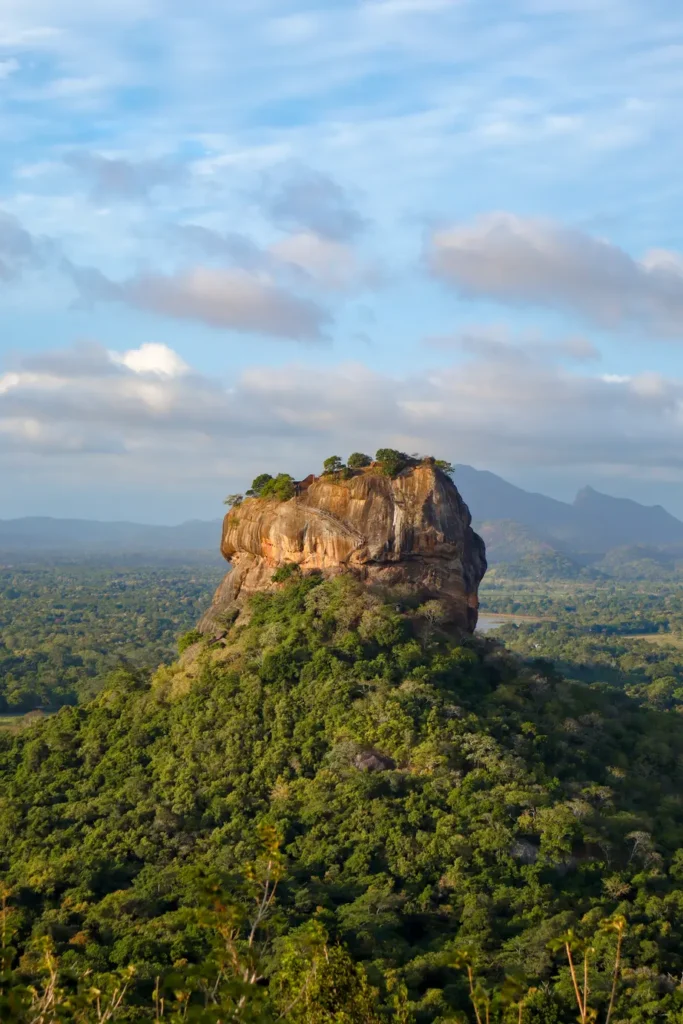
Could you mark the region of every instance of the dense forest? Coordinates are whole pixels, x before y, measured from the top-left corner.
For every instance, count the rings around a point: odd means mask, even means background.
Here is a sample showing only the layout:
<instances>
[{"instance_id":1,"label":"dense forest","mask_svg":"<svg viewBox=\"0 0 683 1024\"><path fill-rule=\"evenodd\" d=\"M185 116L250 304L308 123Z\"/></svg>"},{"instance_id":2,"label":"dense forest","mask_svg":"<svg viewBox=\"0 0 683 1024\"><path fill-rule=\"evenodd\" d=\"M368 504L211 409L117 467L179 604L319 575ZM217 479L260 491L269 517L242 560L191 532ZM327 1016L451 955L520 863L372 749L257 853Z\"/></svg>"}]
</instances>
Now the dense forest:
<instances>
[{"instance_id":1,"label":"dense forest","mask_svg":"<svg viewBox=\"0 0 683 1024\"><path fill-rule=\"evenodd\" d=\"M505 615L528 617L507 622L504 617L495 637L509 649L529 658L548 658L569 679L619 688L645 705L662 710L683 708L683 595L680 588L668 583L594 584L565 581L523 583L494 574L483 588L483 599L488 610Z\"/></svg>"},{"instance_id":2,"label":"dense forest","mask_svg":"<svg viewBox=\"0 0 683 1024\"><path fill-rule=\"evenodd\" d=\"M4 874L2 1019L31 1020L394 1021L548 1024L683 1021L683 732L671 702L651 700L621 677L563 675L542 638L520 656L492 637L451 635L436 602L415 606L405 594L370 593L345 576L330 582L294 575L272 595L253 598L250 621L233 625L220 643L186 636L181 659L152 673L119 669L93 700L14 733L0 732L0 855ZM580 633L580 617L558 593L553 599ZM505 629L521 651L529 624ZM597 644L613 642L605 632L591 632Z\"/></svg>"},{"instance_id":3,"label":"dense forest","mask_svg":"<svg viewBox=\"0 0 683 1024\"><path fill-rule=\"evenodd\" d=\"M101 562L0 566L0 715L16 714L39 709L54 710L65 704L76 704L95 695L111 672L119 667L152 668L174 657L178 634L190 629L210 600L211 592L224 573L224 568L206 560L189 565L115 566Z\"/></svg>"}]
</instances>

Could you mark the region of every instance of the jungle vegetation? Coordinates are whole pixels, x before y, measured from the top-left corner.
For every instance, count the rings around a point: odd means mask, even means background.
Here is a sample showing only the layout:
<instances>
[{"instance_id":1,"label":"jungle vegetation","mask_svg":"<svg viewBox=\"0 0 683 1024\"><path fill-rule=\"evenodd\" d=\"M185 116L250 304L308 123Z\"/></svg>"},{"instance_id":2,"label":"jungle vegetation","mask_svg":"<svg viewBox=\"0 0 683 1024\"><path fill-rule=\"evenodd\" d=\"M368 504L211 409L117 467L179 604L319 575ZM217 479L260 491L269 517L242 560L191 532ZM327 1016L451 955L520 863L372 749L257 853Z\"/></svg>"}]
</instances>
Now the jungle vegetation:
<instances>
[{"instance_id":1,"label":"jungle vegetation","mask_svg":"<svg viewBox=\"0 0 683 1024\"><path fill-rule=\"evenodd\" d=\"M14 734L0 732L0 859L4 878L2 1019L29 1021L277 1020L345 1024L385 1021L551 1024L683 1021L683 733L675 710L646 701L611 680L566 678L548 657L518 656L494 638L452 634L430 603L421 606L407 594L370 592L345 575L328 582L292 571L274 593L253 598L250 618L233 623L219 642L187 635L181 660L151 673L120 669L95 698Z\"/></svg>"}]
</instances>

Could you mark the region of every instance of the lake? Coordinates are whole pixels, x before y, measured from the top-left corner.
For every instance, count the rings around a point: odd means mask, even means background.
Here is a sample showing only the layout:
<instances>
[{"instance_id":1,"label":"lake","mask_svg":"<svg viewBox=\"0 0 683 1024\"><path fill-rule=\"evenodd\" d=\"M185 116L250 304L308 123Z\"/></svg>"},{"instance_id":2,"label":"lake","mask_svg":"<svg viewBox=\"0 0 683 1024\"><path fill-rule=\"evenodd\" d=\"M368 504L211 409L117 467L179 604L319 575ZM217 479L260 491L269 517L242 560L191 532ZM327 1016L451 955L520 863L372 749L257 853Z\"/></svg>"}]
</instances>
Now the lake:
<instances>
[{"instance_id":1,"label":"lake","mask_svg":"<svg viewBox=\"0 0 683 1024\"><path fill-rule=\"evenodd\" d=\"M540 621L538 617L530 616L500 613L493 613L481 612L478 617L477 632L486 634L497 629L506 624L520 624Z\"/></svg>"}]
</instances>

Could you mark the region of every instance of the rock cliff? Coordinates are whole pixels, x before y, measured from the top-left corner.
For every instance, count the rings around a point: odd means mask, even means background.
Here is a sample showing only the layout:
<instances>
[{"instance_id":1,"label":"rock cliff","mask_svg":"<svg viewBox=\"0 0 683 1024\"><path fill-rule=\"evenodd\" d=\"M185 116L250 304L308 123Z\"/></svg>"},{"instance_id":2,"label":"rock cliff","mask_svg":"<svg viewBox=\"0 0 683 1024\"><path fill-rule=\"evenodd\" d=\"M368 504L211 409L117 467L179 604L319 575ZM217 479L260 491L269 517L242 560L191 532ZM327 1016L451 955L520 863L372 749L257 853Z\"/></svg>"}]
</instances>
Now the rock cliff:
<instances>
[{"instance_id":1,"label":"rock cliff","mask_svg":"<svg viewBox=\"0 0 683 1024\"><path fill-rule=\"evenodd\" d=\"M216 594L212 605L199 626L206 631L214 630L254 592L276 589L271 577L277 568L293 562L304 572L319 571L327 577L346 570L371 584L390 586L407 585L428 599L441 598L453 623L472 632L477 622L478 586L486 570L485 544L471 528L471 516L452 480L432 463L428 462L402 470L393 480L372 466L346 479L336 476L310 477L297 486L297 495L286 502L271 498L248 498L224 517L221 551L232 567Z\"/></svg>"}]
</instances>

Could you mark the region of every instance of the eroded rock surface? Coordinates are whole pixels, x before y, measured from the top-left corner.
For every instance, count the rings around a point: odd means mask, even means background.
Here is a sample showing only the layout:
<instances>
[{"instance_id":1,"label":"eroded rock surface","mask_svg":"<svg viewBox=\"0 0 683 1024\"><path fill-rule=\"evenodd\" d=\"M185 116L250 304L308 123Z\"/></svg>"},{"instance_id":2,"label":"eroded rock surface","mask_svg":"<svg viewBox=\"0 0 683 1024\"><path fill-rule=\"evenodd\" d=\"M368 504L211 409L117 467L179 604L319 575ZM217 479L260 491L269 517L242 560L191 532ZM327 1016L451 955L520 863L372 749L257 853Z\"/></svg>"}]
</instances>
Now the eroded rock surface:
<instances>
[{"instance_id":1,"label":"eroded rock surface","mask_svg":"<svg viewBox=\"0 0 683 1024\"><path fill-rule=\"evenodd\" d=\"M359 472L348 480L327 476L303 480L298 496L284 502L274 499L250 498L231 510L224 519L221 552L233 567L217 591L212 605L199 626L206 631L216 629L226 617L240 608L252 593L276 589L271 577L277 568L293 562L304 572L318 570L327 577L348 570L369 583L389 586L408 585L425 597L442 599L452 621L470 632L477 626L478 586L486 569L484 541L472 530L470 513L451 479L434 465L423 464L406 469L393 479L372 468Z\"/></svg>"}]
</instances>

